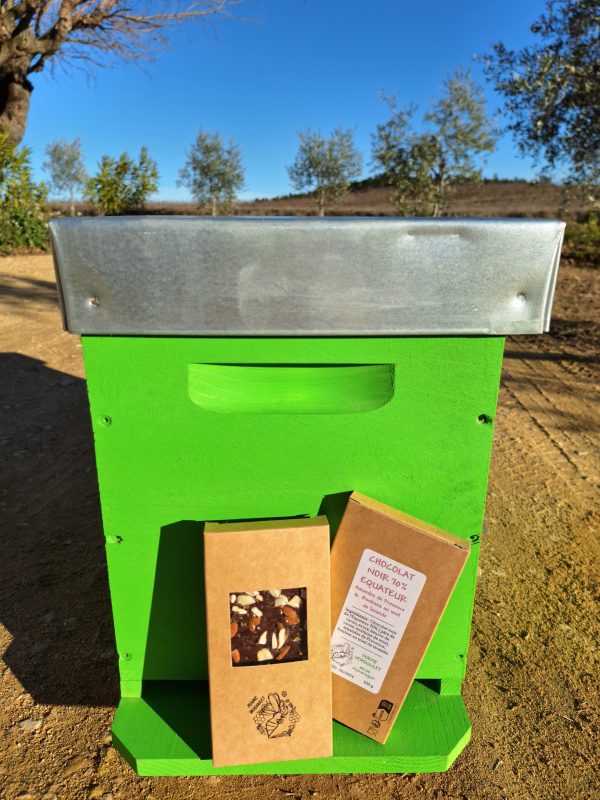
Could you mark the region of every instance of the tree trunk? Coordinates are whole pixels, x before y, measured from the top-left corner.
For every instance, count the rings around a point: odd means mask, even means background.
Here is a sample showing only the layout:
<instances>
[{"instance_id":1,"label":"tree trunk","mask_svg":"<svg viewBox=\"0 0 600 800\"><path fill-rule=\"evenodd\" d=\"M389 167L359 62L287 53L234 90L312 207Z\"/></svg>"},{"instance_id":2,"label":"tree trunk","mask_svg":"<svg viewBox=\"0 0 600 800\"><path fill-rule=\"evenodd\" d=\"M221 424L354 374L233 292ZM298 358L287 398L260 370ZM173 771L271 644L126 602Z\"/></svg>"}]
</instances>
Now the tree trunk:
<instances>
[{"instance_id":1,"label":"tree trunk","mask_svg":"<svg viewBox=\"0 0 600 800\"><path fill-rule=\"evenodd\" d=\"M213 195L211 199L212 207L212 216L217 216L217 199L215 195Z\"/></svg>"},{"instance_id":2,"label":"tree trunk","mask_svg":"<svg viewBox=\"0 0 600 800\"><path fill-rule=\"evenodd\" d=\"M445 181L444 174L442 173L440 180L438 198L439 196L435 217L441 216L441 213L444 206Z\"/></svg>"},{"instance_id":3,"label":"tree trunk","mask_svg":"<svg viewBox=\"0 0 600 800\"><path fill-rule=\"evenodd\" d=\"M318 216L323 217L325 214L325 197L323 192L319 190L317 197L318 212Z\"/></svg>"},{"instance_id":4,"label":"tree trunk","mask_svg":"<svg viewBox=\"0 0 600 800\"><path fill-rule=\"evenodd\" d=\"M70 215L74 217L76 213L74 201L74 196L72 191L69 196L70 208Z\"/></svg>"},{"instance_id":5,"label":"tree trunk","mask_svg":"<svg viewBox=\"0 0 600 800\"><path fill-rule=\"evenodd\" d=\"M25 130L29 111L31 94L33 87L29 80L24 76L13 73L0 77L0 133L7 133L14 144L18 145L22 140Z\"/></svg>"},{"instance_id":6,"label":"tree trunk","mask_svg":"<svg viewBox=\"0 0 600 800\"><path fill-rule=\"evenodd\" d=\"M445 179L446 175L445 170L445 159L442 159L440 163L439 172L437 177L436 198L433 214L434 217L440 217L443 208L445 187Z\"/></svg>"}]
</instances>

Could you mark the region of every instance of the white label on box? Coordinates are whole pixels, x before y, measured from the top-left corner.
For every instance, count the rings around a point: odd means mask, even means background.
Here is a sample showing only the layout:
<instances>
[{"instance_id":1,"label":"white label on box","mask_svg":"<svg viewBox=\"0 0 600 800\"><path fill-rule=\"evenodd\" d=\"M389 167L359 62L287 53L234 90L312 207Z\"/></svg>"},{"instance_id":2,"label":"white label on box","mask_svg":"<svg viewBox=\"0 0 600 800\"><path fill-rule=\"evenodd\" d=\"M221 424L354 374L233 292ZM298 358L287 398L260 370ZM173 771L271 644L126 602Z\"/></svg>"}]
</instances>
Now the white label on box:
<instances>
[{"instance_id":1,"label":"white label on box","mask_svg":"<svg viewBox=\"0 0 600 800\"><path fill-rule=\"evenodd\" d=\"M333 633L331 645L332 672L374 693L379 692L426 580L425 575L407 566L366 548L362 555Z\"/></svg>"}]
</instances>

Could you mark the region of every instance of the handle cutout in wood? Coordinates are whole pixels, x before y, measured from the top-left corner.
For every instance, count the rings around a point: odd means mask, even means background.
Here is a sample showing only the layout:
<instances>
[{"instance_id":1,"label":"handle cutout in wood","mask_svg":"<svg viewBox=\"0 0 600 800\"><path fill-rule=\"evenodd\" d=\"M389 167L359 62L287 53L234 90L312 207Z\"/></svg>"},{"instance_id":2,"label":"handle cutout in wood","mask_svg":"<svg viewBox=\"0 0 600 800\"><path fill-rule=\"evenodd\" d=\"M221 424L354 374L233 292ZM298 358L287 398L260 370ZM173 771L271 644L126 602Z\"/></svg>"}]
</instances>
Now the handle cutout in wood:
<instances>
[{"instance_id":1,"label":"handle cutout in wood","mask_svg":"<svg viewBox=\"0 0 600 800\"><path fill-rule=\"evenodd\" d=\"M373 365L249 365L189 364L188 369L188 390L190 399L203 410L222 413L275 414L347 414L367 412L380 408L390 401L394 393L394 366L389 364Z\"/></svg>"}]
</instances>

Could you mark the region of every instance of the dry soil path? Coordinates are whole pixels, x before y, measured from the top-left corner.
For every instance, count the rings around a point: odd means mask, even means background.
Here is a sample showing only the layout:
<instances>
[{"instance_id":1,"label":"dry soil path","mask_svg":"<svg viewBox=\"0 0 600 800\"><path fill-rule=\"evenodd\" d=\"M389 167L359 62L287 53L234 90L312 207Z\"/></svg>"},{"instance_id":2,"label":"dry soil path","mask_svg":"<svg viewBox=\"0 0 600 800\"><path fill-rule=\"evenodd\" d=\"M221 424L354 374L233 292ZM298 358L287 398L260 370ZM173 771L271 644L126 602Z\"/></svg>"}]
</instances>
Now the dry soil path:
<instances>
[{"instance_id":1,"label":"dry soil path","mask_svg":"<svg viewBox=\"0 0 600 800\"><path fill-rule=\"evenodd\" d=\"M162 800L342 797L356 798L431 798L551 800L600 797L598 777L598 563L598 308L600 297L600 273L566 266L561 273L552 336L508 340L496 427L494 452L465 698L473 721L473 740L448 773L441 775L336 776L142 779L135 776L110 745L110 725L117 697L117 677L92 447L79 342L61 330L50 257L0 258L0 491L0 798L27 800L132 799Z\"/></svg>"}]
</instances>

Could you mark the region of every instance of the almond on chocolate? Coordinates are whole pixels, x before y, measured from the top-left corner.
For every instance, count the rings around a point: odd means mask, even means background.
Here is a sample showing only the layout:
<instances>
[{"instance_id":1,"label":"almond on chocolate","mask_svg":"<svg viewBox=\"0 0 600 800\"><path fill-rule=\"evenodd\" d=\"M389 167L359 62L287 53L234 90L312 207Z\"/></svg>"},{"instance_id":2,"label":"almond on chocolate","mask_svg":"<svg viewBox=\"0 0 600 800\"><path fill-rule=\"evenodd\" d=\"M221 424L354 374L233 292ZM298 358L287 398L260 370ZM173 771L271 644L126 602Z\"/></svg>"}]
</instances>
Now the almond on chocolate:
<instances>
[{"instance_id":1,"label":"almond on chocolate","mask_svg":"<svg viewBox=\"0 0 600 800\"><path fill-rule=\"evenodd\" d=\"M247 590L228 591L229 595L246 604L243 610L237 605L230 605L230 624L232 647L238 655L232 659L233 664L240 667L259 664L266 665L274 661L296 661L308 659L307 632L306 620L307 592L306 587L271 589L251 592ZM281 598L287 599L289 597L295 598L296 607L281 604ZM239 613L250 605L252 599L250 615ZM288 642L291 627L294 629L294 638Z\"/></svg>"},{"instance_id":2,"label":"almond on chocolate","mask_svg":"<svg viewBox=\"0 0 600 800\"><path fill-rule=\"evenodd\" d=\"M295 625L299 624L300 620L299 616L296 612L291 606L288 605L283 607L282 611L286 620L289 625Z\"/></svg>"}]
</instances>

